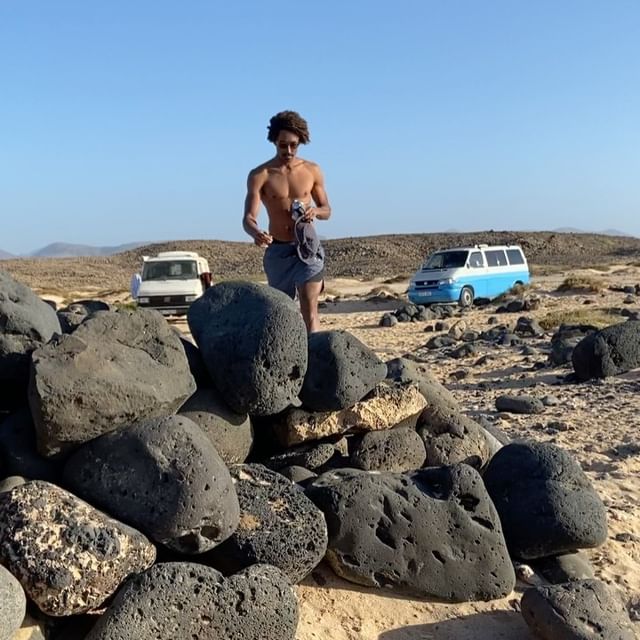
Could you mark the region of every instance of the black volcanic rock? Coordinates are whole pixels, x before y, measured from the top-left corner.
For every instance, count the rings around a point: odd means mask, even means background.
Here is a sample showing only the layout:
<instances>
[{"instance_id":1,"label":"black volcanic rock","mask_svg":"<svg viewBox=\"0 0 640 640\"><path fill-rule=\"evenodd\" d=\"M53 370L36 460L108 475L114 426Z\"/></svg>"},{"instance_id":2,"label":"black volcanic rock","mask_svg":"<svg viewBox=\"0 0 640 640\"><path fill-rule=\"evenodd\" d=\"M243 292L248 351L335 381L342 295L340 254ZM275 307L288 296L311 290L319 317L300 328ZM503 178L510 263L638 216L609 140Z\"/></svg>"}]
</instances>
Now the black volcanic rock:
<instances>
[{"instance_id":1,"label":"black volcanic rock","mask_svg":"<svg viewBox=\"0 0 640 640\"><path fill-rule=\"evenodd\" d=\"M249 454L253 443L253 431L250 419L247 414L237 414L228 407L217 390L210 388L200 388L194 395L190 397L180 409L178 414L187 417L198 425L210 439L223 460L227 465L241 463L245 461Z\"/></svg>"},{"instance_id":2,"label":"black volcanic rock","mask_svg":"<svg viewBox=\"0 0 640 640\"><path fill-rule=\"evenodd\" d=\"M350 466L367 471L381 471L402 472L420 468L425 462L426 454L424 442L415 429L403 427L386 430L369 432L360 439L354 447L350 457Z\"/></svg>"},{"instance_id":3,"label":"black volcanic rock","mask_svg":"<svg viewBox=\"0 0 640 640\"><path fill-rule=\"evenodd\" d=\"M181 415L141 422L104 435L82 446L66 463L64 473L66 483L80 496L125 522L141 530L154 540L182 553L200 553L208 550L228 537L237 526L239 517L238 501L228 470L209 439L196 424Z\"/></svg>"},{"instance_id":4,"label":"black volcanic rock","mask_svg":"<svg viewBox=\"0 0 640 640\"><path fill-rule=\"evenodd\" d=\"M81 613L100 607L129 575L140 572L153 564L156 556L155 547L139 532L109 517L56 485L41 481L31 481L0 494L0 562L19 580L30 599L46 614L57 617Z\"/></svg>"},{"instance_id":5,"label":"black volcanic rock","mask_svg":"<svg viewBox=\"0 0 640 640\"><path fill-rule=\"evenodd\" d=\"M551 444L545 443L515 442L505 446L494 455L483 476L486 487L498 511L510 552L516 558L533 559L556 555L582 548L591 548L604 543L607 534L606 511L605 507L578 463L569 453Z\"/></svg>"},{"instance_id":6,"label":"black volcanic rock","mask_svg":"<svg viewBox=\"0 0 640 640\"><path fill-rule=\"evenodd\" d=\"M148 310L132 311L99 311L87 318L72 334L61 336L34 352L29 391L29 403L36 428L39 451L45 455L50 456L70 451L78 445L119 427L139 420L173 414L196 389L180 339L159 313Z\"/></svg>"},{"instance_id":7,"label":"black volcanic rock","mask_svg":"<svg viewBox=\"0 0 640 640\"><path fill-rule=\"evenodd\" d=\"M430 468L403 474L383 472L375 474L348 469L325 473L305 486L307 494L325 513L329 531L329 544L326 557L336 573L347 580L366 586L385 587L397 592L422 597L434 596L454 602L500 598L511 592L516 581L497 514L478 473L466 464L448 467Z\"/></svg>"},{"instance_id":8,"label":"black volcanic rock","mask_svg":"<svg viewBox=\"0 0 640 640\"><path fill-rule=\"evenodd\" d=\"M305 408L312 411L335 411L350 407L367 395L378 383L385 379L387 372L386 366L373 352L354 336L345 331L323 331L310 334L308 344L309 352L308 367L300 394L300 398Z\"/></svg>"},{"instance_id":9,"label":"black volcanic rock","mask_svg":"<svg viewBox=\"0 0 640 640\"><path fill-rule=\"evenodd\" d=\"M593 378L603 378L620 374L640 366L640 320L629 320L625 322L607 327L587 336L576 345L572 353L572 361L577 379L583 381Z\"/></svg>"},{"instance_id":10,"label":"black volcanic rock","mask_svg":"<svg viewBox=\"0 0 640 640\"><path fill-rule=\"evenodd\" d=\"M619 597L603 582L596 580L585 580L556 585L542 586L526 590L521 601L521 613L529 626L541 640L632 640L637 638L624 606Z\"/></svg>"},{"instance_id":11,"label":"black volcanic rock","mask_svg":"<svg viewBox=\"0 0 640 640\"><path fill-rule=\"evenodd\" d=\"M223 282L210 288L189 307L188 321L191 332L199 348L214 385L231 408L237 413L262 416L279 413L297 400L307 368L307 331L297 306L286 294L267 286L244 282Z\"/></svg>"},{"instance_id":12,"label":"black volcanic rock","mask_svg":"<svg viewBox=\"0 0 640 640\"><path fill-rule=\"evenodd\" d=\"M26 405L31 353L36 349L49 341L54 334L61 333L61 327L54 309L40 298L28 287L15 280L7 272L0 270L0 409L11 409Z\"/></svg>"},{"instance_id":13,"label":"black volcanic rock","mask_svg":"<svg viewBox=\"0 0 640 640\"><path fill-rule=\"evenodd\" d=\"M498 411L519 414L538 414L544 412L545 406L540 399L525 395L501 395L496 398L495 404Z\"/></svg>"},{"instance_id":14,"label":"black volcanic rock","mask_svg":"<svg viewBox=\"0 0 640 640\"><path fill-rule=\"evenodd\" d=\"M226 579L217 571L201 564L169 562L157 564L147 571L131 579L118 593L109 608L100 618L85 640L184 640L188 639L207 640L294 640L298 621L298 608L296 596L285 575L277 568L267 565L255 565Z\"/></svg>"},{"instance_id":15,"label":"black volcanic rock","mask_svg":"<svg viewBox=\"0 0 640 640\"><path fill-rule=\"evenodd\" d=\"M300 488L282 475L257 464L234 465L230 468L238 498L241 515L239 525L227 540L207 554L207 562L227 573L233 573L253 564L271 564L282 570L294 584L299 582L317 566L324 556L327 546L327 528L323 513L306 496Z\"/></svg>"}]
</instances>

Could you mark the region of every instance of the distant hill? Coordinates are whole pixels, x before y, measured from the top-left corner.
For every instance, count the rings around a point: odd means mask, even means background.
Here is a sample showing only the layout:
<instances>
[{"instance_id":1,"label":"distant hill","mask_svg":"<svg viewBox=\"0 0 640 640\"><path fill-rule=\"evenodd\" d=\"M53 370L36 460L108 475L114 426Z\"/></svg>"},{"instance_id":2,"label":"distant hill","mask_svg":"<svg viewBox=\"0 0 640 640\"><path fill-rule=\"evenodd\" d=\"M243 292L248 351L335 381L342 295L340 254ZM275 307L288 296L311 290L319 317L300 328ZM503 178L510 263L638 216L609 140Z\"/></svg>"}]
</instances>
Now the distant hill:
<instances>
[{"instance_id":1,"label":"distant hill","mask_svg":"<svg viewBox=\"0 0 640 640\"><path fill-rule=\"evenodd\" d=\"M562 233L587 234L592 233L598 235L604 235L620 237L634 237L633 235L616 229L606 229L592 232L577 228L571 227L563 227L554 229L555 232Z\"/></svg>"},{"instance_id":2,"label":"distant hill","mask_svg":"<svg viewBox=\"0 0 640 640\"><path fill-rule=\"evenodd\" d=\"M90 257L109 256L139 247L147 243L141 242L128 243L116 246L105 246L99 247L86 245L57 242L48 245L29 254L29 257L40 258Z\"/></svg>"},{"instance_id":3,"label":"distant hill","mask_svg":"<svg viewBox=\"0 0 640 640\"><path fill-rule=\"evenodd\" d=\"M1 249L0 250L0 260L8 259L12 259L16 257L12 254Z\"/></svg>"},{"instance_id":4,"label":"distant hill","mask_svg":"<svg viewBox=\"0 0 640 640\"><path fill-rule=\"evenodd\" d=\"M324 244L327 255L327 274L329 278L342 277L359 279L409 277L433 250L450 247L480 244L521 244L534 271L551 267L560 268L591 267L611 264L640 263L640 238L625 236L552 232L484 231L471 233L443 233L357 237L325 240ZM207 259L215 280L263 277L263 251L249 242L233 242L214 240L195 239L151 244L108 256L87 256L72 258L56 258L20 259L3 261L2 268L29 286L50 287L67 290L95 287L101 290L128 290L131 275L140 269L143 255L153 255L160 251L175 250L196 251Z\"/></svg>"}]
</instances>

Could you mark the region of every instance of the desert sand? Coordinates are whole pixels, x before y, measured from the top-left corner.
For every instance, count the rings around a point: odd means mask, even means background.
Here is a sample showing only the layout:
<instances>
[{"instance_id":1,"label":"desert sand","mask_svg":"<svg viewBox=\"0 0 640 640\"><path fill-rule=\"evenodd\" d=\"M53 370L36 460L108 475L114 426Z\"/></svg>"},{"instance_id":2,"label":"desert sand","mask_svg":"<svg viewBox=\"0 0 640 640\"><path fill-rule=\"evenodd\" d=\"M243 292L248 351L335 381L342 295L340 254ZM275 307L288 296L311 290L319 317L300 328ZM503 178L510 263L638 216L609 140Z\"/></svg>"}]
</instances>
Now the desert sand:
<instances>
[{"instance_id":1,"label":"desert sand","mask_svg":"<svg viewBox=\"0 0 640 640\"><path fill-rule=\"evenodd\" d=\"M321 316L322 329L348 329L384 359L411 353L429 363L434 374L453 392L467 413L497 416L496 424L510 436L554 443L574 453L608 508L609 538L602 547L587 552L597 577L617 587L634 620L640 620L640 445L638 441L638 416L640 408L640 372L634 371L615 378L579 384L564 382L570 367L535 367L535 363L547 363L547 354L541 350L534 355L522 356L520 347L482 347L481 352L460 360L446 358L422 348L432 333L425 333L426 323L403 323L387 329L377 326L383 312L397 308L409 283L405 279L397 282L341 278L328 281ZM328 567L321 565L297 588L300 604L299 640L496 640L525 640L534 638L519 613L519 601L524 584L519 582L515 592L505 599L486 603L447 604L399 597L384 591L359 587L336 577ZM595 284L595 291L577 290L561 293L556 288L569 274L565 272L534 278L526 295L539 298L541 306L533 312L497 315L498 322L514 326L520 314L549 322L551 313L568 321L587 322L592 315L602 326L625 320L610 310L640 308L640 296L630 305L626 294L609 288L640 283L640 269L630 265L614 265L607 268L575 270L569 275L582 277ZM521 392L538 397L553 396L558 402L539 415L496 415L495 399L498 394ZM485 330L497 304L473 309L463 317L468 329ZM77 289L58 293L57 301L96 297L105 292ZM111 291L107 297L113 302L128 303L126 291ZM542 339L527 342L535 347L547 345L554 329L550 328ZM178 330L189 333L185 319L170 319ZM478 358L486 352L493 357L478 365ZM564 423L560 430L548 427L553 421ZM38 292L45 298L57 298L45 289ZM448 320L449 326L459 318Z\"/></svg>"}]
</instances>

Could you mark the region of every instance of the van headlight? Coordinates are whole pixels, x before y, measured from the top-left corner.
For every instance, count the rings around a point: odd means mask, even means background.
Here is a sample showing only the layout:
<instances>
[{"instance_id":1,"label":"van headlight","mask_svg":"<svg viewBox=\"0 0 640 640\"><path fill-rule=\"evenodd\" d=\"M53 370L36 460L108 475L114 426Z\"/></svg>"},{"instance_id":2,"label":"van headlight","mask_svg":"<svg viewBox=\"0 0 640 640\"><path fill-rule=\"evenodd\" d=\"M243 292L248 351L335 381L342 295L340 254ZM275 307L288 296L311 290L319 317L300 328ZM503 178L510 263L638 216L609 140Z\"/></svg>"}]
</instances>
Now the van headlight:
<instances>
[{"instance_id":1,"label":"van headlight","mask_svg":"<svg viewBox=\"0 0 640 640\"><path fill-rule=\"evenodd\" d=\"M455 280L452 278L446 278L448 279L439 280L438 283L439 286L446 285L451 285L455 283Z\"/></svg>"},{"instance_id":2,"label":"van headlight","mask_svg":"<svg viewBox=\"0 0 640 640\"><path fill-rule=\"evenodd\" d=\"M192 302L196 300L198 296L196 295L188 295L186 296L185 297L185 302Z\"/></svg>"},{"instance_id":3,"label":"van headlight","mask_svg":"<svg viewBox=\"0 0 640 640\"><path fill-rule=\"evenodd\" d=\"M147 297L138 297L137 300L138 304L149 304L149 298Z\"/></svg>"}]
</instances>

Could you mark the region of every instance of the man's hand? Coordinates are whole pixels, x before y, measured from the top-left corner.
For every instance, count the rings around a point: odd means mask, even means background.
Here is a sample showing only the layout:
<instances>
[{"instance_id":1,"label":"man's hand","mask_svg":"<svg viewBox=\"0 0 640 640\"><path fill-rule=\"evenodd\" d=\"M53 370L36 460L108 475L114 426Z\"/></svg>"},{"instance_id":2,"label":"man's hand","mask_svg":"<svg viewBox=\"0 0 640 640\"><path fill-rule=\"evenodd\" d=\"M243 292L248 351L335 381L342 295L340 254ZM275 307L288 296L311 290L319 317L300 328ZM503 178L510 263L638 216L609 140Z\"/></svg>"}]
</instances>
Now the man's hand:
<instances>
[{"instance_id":1,"label":"man's hand","mask_svg":"<svg viewBox=\"0 0 640 640\"><path fill-rule=\"evenodd\" d=\"M263 248L269 246L273 241L273 237L268 233L264 231L258 231L254 238L254 243L258 246Z\"/></svg>"},{"instance_id":2,"label":"man's hand","mask_svg":"<svg viewBox=\"0 0 640 640\"><path fill-rule=\"evenodd\" d=\"M316 214L317 212L316 207L311 205L305 209L305 213L303 214L302 219L306 222L311 222L316 218Z\"/></svg>"}]
</instances>

